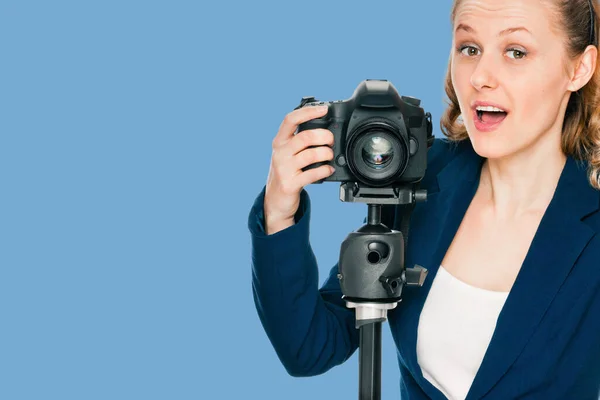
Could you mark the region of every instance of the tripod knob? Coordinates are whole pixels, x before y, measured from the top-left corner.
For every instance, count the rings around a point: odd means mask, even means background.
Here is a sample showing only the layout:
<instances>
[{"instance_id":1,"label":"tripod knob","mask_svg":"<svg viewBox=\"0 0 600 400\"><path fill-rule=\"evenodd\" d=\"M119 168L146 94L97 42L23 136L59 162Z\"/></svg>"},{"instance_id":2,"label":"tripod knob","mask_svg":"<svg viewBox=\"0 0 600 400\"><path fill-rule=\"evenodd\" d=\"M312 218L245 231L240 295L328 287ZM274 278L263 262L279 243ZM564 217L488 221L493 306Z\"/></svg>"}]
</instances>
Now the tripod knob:
<instances>
[{"instance_id":1,"label":"tripod knob","mask_svg":"<svg viewBox=\"0 0 600 400\"><path fill-rule=\"evenodd\" d=\"M415 191L414 198L415 202L422 202L427 201L427 190L423 189L420 189Z\"/></svg>"},{"instance_id":2,"label":"tripod knob","mask_svg":"<svg viewBox=\"0 0 600 400\"><path fill-rule=\"evenodd\" d=\"M405 281L407 286L422 286L425 280L428 273L428 270L421 266L417 265L412 268L405 268Z\"/></svg>"},{"instance_id":3,"label":"tripod knob","mask_svg":"<svg viewBox=\"0 0 600 400\"><path fill-rule=\"evenodd\" d=\"M399 277L392 277L382 276L378 279L382 284L390 298L399 298L401 294L402 288L402 279Z\"/></svg>"}]
</instances>

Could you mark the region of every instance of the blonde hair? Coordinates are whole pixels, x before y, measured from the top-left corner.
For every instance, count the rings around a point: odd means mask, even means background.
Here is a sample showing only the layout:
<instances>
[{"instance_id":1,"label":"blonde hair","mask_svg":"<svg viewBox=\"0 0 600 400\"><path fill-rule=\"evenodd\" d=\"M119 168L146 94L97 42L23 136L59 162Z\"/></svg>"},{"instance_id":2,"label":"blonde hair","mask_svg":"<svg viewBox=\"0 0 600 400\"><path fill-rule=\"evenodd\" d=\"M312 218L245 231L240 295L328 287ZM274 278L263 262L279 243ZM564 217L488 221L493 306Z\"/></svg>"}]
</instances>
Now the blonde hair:
<instances>
[{"instance_id":1,"label":"blonde hair","mask_svg":"<svg viewBox=\"0 0 600 400\"><path fill-rule=\"evenodd\" d=\"M590 81L577 92L572 93L567 106L562 132L562 141L561 146L564 153L580 160L588 161L588 176L590 184L600 191L600 52L599 50L596 68ZM598 48L598 40L600 23L599 10L596 0L553 0L552 2L562 29L567 39L565 43L569 57L574 58L582 54L590 43L590 35L592 22L590 16L590 7L594 7L594 32L595 44ZM457 97L451 79L451 58L450 56L445 81L445 88L448 106L441 117L440 126L443 133L449 139L456 142L468 139L466 128L458 119L461 113ZM457 9L462 0L454 0L451 13L451 24L454 24Z\"/></svg>"}]
</instances>

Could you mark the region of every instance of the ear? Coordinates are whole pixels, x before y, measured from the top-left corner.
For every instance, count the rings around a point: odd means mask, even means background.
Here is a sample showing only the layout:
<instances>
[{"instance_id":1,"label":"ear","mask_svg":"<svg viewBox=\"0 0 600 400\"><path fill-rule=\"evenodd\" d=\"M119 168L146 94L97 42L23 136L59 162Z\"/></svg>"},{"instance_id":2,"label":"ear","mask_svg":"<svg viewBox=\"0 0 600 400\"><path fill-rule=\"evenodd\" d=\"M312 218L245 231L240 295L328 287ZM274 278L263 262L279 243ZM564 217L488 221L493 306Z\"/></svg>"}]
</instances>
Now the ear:
<instances>
[{"instance_id":1,"label":"ear","mask_svg":"<svg viewBox=\"0 0 600 400\"><path fill-rule=\"evenodd\" d=\"M569 90L575 92L585 86L592 77L596 68L596 63L598 55L598 48L591 45L586 48L583 54L579 56L576 62L576 68L572 71L572 75L568 87Z\"/></svg>"}]
</instances>

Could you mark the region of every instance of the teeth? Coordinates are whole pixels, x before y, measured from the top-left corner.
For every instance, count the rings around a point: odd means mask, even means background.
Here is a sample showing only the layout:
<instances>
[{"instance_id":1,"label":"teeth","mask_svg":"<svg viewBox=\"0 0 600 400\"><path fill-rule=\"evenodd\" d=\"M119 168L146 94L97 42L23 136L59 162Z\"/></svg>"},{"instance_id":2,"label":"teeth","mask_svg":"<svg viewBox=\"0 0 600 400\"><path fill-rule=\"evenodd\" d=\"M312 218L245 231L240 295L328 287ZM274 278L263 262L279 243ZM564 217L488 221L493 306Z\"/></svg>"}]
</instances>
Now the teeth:
<instances>
[{"instance_id":1,"label":"teeth","mask_svg":"<svg viewBox=\"0 0 600 400\"><path fill-rule=\"evenodd\" d=\"M477 106L476 109L478 111L497 112L505 112L504 110L491 106Z\"/></svg>"}]
</instances>

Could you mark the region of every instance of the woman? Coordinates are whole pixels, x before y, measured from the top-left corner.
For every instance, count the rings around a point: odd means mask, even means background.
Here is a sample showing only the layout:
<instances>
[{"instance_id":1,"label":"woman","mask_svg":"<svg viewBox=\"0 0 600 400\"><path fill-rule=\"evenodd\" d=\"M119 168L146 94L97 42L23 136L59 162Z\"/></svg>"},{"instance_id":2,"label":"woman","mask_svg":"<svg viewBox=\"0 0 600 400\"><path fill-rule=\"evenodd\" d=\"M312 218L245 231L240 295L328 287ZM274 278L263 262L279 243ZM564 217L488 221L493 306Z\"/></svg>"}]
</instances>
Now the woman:
<instances>
[{"instance_id":1,"label":"woman","mask_svg":"<svg viewBox=\"0 0 600 400\"><path fill-rule=\"evenodd\" d=\"M441 123L446 140L436 140L428 154L428 171L420 186L428 190L428 201L417 205L412 213L406 265L420 264L430 271L423 288L405 288L402 303L387 316L398 351L402 399L448 398L455 399L598 399L600 388L600 76L597 43L599 21L597 0L455 0L452 10L453 44L445 87L450 103ZM266 331L288 373L298 377L319 374L349 358L358 346L358 331L354 327L354 311L345 307L334 268L321 290L317 288L317 265L308 240L310 205L304 186L331 174L329 165L302 172L304 165L332 159L332 133L325 130L306 131L294 136L297 125L327 112L314 108L301 108L286 116L273 143L273 157L266 186L257 199L248 219L253 241L253 284L257 308Z\"/></svg>"}]
</instances>

